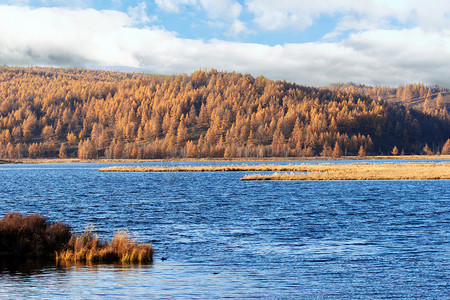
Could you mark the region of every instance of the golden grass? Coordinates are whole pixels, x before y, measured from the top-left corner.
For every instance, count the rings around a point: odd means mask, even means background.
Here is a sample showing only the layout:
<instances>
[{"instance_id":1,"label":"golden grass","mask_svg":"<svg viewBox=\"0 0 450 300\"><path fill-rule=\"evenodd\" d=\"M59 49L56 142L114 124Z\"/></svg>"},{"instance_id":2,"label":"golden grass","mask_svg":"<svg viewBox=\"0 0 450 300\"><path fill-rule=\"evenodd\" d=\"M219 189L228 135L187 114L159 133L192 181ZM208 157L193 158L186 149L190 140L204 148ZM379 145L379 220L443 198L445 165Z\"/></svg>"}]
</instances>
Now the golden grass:
<instances>
[{"instance_id":1,"label":"golden grass","mask_svg":"<svg viewBox=\"0 0 450 300\"><path fill-rule=\"evenodd\" d=\"M272 164L268 165L264 164L260 165L248 165L245 164L241 165L227 165L219 166L215 165L205 166L177 166L173 167L167 166L136 166L138 167L130 166L116 166L105 168L98 170L101 172L228 172L251 171L306 171L308 166L303 164L301 165L295 165L291 164L287 165L276 165Z\"/></svg>"},{"instance_id":2,"label":"golden grass","mask_svg":"<svg viewBox=\"0 0 450 300\"><path fill-rule=\"evenodd\" d=\"M246 175L240 180L431 180L450 179L450 163L445 162L443 163L383 163L379 164L373 163L332 164L306 165L302 165L305 169L301 170L307 173L292 173L256 174ZM300 171L292 169L288 171Z\"/></svg>"},{"instance_id":3,"label":"golden grass","mask_svg":"<svg viewBox=\"0 0 450 300\"><path fill-rule=\"evenodd\" d=\"M103 262L101 263L115 262L119 261L123 263L135 263L152 262L153 250L151 244L142 244L130 239L127 231L119 231L115 233L111 242L101 242L98 238L92 231L92 227L87 227L82 235L77 236L73 236L68 245L68 248L55 254L57 262Z\"/></svg>"},{"instance_id":4,"label":"golden grass","mask_svg":"<svg viewBox=\"0 0 450 300\"><path fill-rule=\"evenodd\" d=\"M411 180L415 179L419 180L432 179L450 179L450 163L383 163L379 164L375 163L353 163L351 164L320 164L316 165L308 164L298 164L278 165L272 164L250 165L227 165L219 166L215 165L207 166L153 166L149 167L143 166L117 166L99 169L100 172L240 172L305 172L307 173L271 174L267 175L259 174L246 175L241 180Z\"/></svg>"}]
</instances>

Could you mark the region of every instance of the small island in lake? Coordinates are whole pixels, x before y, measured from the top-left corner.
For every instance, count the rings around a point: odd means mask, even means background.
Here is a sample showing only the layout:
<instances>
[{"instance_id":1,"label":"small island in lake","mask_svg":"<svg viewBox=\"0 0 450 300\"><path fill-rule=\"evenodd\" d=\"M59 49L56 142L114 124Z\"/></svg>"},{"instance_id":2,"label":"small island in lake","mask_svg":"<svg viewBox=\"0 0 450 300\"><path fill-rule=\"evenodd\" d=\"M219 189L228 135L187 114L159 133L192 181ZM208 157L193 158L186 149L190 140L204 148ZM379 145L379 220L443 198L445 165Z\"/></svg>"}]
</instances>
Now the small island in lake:
<instances>
[{"instance_id":1,"label":"small island in lake","mask_svg":"<svg viewBox=\"0 0 450 300\"><path fill-rule=\"evenodd\" d=\"M160 166L146 167L148 166L116 166L100 169L99 172L239 172L292 172L290 173L258 174L245 175L241 180L427 180L450 179L450 163L446 162L439 163L362 163L332 164L328 163L320 164L278 165L274 164L250 165L198 166L178 166L174 167Z\"/></svg>"},{"instance_id":2,"label":"small island in lake","mask_svg":"<svg viewBox=\"0 0 450 300\"><path fill-rule=\"evenodd\" d=\"M303 173L294 173L254 174L244 176L241 180L433 180L450 179L450 163L354 163L350 164L327 164L311 165L308 171Z\"/></svg>"}]
</instances>

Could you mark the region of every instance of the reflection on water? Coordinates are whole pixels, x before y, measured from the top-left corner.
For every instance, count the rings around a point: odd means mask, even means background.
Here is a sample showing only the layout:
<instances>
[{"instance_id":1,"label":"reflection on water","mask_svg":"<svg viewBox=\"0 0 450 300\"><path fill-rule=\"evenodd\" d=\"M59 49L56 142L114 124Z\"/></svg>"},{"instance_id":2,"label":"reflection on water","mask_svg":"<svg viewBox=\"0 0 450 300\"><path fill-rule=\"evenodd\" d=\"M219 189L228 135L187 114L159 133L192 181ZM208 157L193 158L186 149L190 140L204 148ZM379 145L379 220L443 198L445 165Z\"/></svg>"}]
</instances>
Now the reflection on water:
<instances>
[{"instance_id":1,"label":"reflection on water","mask_svg":"<svg viewBox=\"0 0 450 300\"><path fill-rule=\"evenodd\" d=\"M220 266L186 264L164 261L153 265L149 264L141 265L106 264L74 264L66 266L57 266L49 264L30 265L9 269L1 269L0 278L4 284L0 290L0 298L6 297L19 298L73 298L120 297L131 298L168 297L187 298L198 297L204 298L241 297L258 297L267 296L267 292L262 288L271 288L276 291L276 280L270 282L259 276L257 272L245 274L241 272L233 272L223 271Z\"/></svg>"},{"instance_id":2,"label":"reflection on water","mask_svg":"<svg viewBox=\"0 0 450 300\"><path fill-rule=\"evenodd\" d=\"M47 272L46 270L50 269L52 273L56 268L55 263L44 261L29 259L4 258L0 258L0 275L8 274L12 276L21 276L25 277L38 275Z\"/></svg>"},{"instance_id":3,"label":"reflection on water","mask_svg":"<svg viewBox=\"0 0 450 300\"><path fill-rule=\"evenodd\" d=\"M20 262L14 261L0 262L0 298L87 298L222 298L226 297L245 298L259 297L282 298L414 298L449 299L450 274L450 181L398 181L274 182L241 182L241 173L97 173L104 164L47 164L30 166L0 166L0 215L10 210L26 213L41 213L56 221L63 221L73 226L74 231L83 231L85 224L93 224L101 238L111 239L113 232L120 229L128 229L131 236L141 242L152 242L155 249L154 263L149 265L71 264L58 266L53 263Z\"/></svg>"}]
</instances>

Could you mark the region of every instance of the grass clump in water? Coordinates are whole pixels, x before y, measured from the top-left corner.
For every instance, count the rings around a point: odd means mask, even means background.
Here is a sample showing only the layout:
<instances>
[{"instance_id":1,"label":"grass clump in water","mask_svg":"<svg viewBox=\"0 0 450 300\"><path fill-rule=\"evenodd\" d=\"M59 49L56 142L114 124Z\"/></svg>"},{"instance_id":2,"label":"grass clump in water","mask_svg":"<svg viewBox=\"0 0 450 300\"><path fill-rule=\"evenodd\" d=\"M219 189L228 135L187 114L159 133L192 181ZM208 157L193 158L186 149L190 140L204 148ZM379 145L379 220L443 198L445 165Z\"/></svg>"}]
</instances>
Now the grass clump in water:
<instances>
[{"instance_id":1,"label":"grass clump in water","mask_svg":"<svg viewBox=\"0 0 450 300\"><path fill-rule=\"evenodd\" d=\"M93 226L86 227L84 233L80 235L73 234L69 226L61 222L53 223L49 222L47 218L38 214L29 215L25 216L16 212L8 212L0 222L0 258L11 257L15 258L52 259L56 258L57 262L98 262L109 263L113 262L134 263L143 263L152 261L153 253L153 247L149 244L144 244L138 243L130 238L127 231L119 231L115 233L111 242L101 241L93 231Z\"/></svg>"},{"instance_id":2,"label":"grass clump in water","mask_svg":"<svg viewBox=\"0 0 450 300\"><path fill-rule=\"evenodd\" d=\"M115 262L120 261L124 263L151 262L153 255L153 249L151 244L141 244L129 238L128 231L119 231L115 233L111 242L107 242L100 241L98 237L93 233L91 225L85 228L84 234L72 236L68 244L67 249L57 253L56 257L57 261L64 261L77 262L81 261L90 262Z\"/></svg>"}]
</instances>

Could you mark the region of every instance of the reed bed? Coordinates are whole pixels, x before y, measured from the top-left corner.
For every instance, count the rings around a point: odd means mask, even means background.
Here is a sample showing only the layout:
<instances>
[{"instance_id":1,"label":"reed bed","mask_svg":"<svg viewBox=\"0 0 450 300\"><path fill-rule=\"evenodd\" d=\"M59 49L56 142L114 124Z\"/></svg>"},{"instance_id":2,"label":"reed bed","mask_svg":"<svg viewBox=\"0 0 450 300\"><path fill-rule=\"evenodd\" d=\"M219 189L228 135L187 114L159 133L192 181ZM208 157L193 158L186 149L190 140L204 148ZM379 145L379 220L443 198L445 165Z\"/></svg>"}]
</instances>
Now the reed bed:
<instances>
[{"instance_id":1,"label":"reed bed","mask_svg":"<svg viewBox=\"0 0 450 300\"><path fill-rule=\"evenodd\" d=\"M273 164L265 165L267 164L257 165L248 165L244 164L242 165L227 165L219 166L215 165L203 166L177 166L173 167L165 166L116 166L105 168L98 170L101 172L232 172L253 171L257 172L270 171L305 171L309 170L310 166L305 164L297 165L290 164L288 165L277 165Z\"/></svg>"},{"instance_id":2,"label":"reed bed","mask_svg":"<svg viewBox=\"0 0 450 300\"><path fill-rule=\"evenodd\" d=\"M56 254L56 258L57 262L115 262L119 261L125 263L152 262L153 250L151 244L144 245L130 239L127 231L119 231L115 233L111 242L101 242L93 232L91 227L87 227L82 235L72 237L68 244L67 249L61 251Z\"/></svg>"},{"instance_id":3,"label":"reed bed","mask_svg":"<svg viewBox=\"0 0 450 300\"><path fill-rule=\"evenodd\" d=\"M382 164L366 163L338 164L321 164L312 166L304 173L294 173L252 174L244 176L241 180L435 180L450 179L450 163L444 162L442 163L380 163Z\"/></svg>"},{"instance_id":4,"label":"reed bed","mask_svg":"<svg viewBox=\"0 0 450 300\"><path fill-rule=\"evenodd\" d=\"M130 238L127 231L119 231L115 233L111 242L107 242L102 241L94 234L92 226L86 227L84 233L80 235L73 234L69 226L61 222L55 223L49 222L47 218L37 214L25 216L16 212L8 212L0 222L0 258L28 258L48 260L56 258L56 262L91 262L95 263L100 262L108 263L112 262L135 263L143 263L152 261L153 251L151 244L144 244L138 243Z\"/></svg>"}]
</instances>

